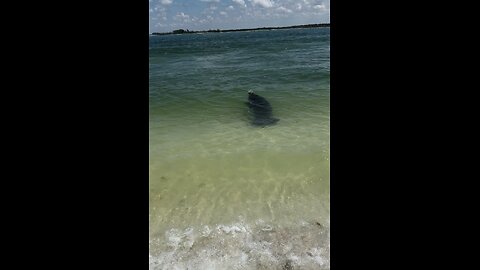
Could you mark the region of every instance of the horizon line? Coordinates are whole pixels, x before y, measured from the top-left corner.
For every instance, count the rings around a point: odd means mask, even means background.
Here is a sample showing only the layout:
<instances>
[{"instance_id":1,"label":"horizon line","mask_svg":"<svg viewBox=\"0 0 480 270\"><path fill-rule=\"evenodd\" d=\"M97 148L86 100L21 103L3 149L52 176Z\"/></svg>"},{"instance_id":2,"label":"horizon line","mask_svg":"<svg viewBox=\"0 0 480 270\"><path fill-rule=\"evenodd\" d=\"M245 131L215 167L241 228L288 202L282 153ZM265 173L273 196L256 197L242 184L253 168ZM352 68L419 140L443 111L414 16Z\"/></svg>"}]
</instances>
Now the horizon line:
<instances>
[{"instance_id":1,"label":"horizon line","mask_svg":"<svg viewBox=\"0 0 480 270\"><path fill-rule=\"evenodd\" d=\"M198 30L193 30L191 31L187 29L178 29L168 32L153 32L148 35L158 35L179 34L196 33L219 32L223 32L246 31L263 30L276 29L280 29L299 28L303 28L326 27L330 27L330 22L327 23L309 24L296 25L286 26L275 27L275 26L264 27L250 28L229 29L225 29L221 30L221 29Z\"/></svg>"}]
</instances>

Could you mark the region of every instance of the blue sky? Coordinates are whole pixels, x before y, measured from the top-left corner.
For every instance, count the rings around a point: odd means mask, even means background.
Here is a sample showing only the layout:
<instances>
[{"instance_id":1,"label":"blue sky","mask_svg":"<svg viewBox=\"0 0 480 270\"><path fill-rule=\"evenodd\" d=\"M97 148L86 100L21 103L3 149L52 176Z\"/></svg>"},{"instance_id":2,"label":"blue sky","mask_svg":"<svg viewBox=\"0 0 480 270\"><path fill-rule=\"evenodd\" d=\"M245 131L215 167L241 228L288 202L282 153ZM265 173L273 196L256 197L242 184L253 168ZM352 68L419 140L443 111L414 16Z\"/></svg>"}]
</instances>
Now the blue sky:
<instances>
[{"instance_id":1,"label":"blue sky","mask_svg":"<svg viewBox=\"0 0 480 270\"><path fill-rule=\"evenodd\" d=\"M197 30L248 28L275 26L284 26L315 23L330 23L330 0L149 0L149 32L169 32L176 29L182 29Z\"/></svg>"}]
</instances>

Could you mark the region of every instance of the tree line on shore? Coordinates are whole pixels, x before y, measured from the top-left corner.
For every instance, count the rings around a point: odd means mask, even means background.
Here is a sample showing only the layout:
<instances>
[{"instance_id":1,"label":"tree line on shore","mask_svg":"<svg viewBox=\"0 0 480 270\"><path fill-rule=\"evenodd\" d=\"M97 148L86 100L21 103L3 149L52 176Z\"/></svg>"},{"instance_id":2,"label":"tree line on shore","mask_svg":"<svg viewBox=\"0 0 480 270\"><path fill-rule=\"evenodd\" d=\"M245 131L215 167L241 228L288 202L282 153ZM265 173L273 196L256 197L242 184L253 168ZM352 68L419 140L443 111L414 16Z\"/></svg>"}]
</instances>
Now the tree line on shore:
<instances>
[{"instance_id":1,"label":"tree line on shore","mask_svg":"<svg viewBox=\"0 0 480 270\"><path fill-rule=\"evenodd\" d=\"M326 27L330 27L330 23L323 23L319 24L314 24L300 25L281 27L265 27L259 28L237 29L222 30L218 29L214 30L194 31L191 31L187 29L181 29L175 30L171 32L160 33L158 32L153 32L152 35L161 35L182 34L203 33L208 33L215 32L213 33L224 32L233 32L246 31L267 30L281 29L302 28L309 28Z\"/></svg>"}]
</instances>

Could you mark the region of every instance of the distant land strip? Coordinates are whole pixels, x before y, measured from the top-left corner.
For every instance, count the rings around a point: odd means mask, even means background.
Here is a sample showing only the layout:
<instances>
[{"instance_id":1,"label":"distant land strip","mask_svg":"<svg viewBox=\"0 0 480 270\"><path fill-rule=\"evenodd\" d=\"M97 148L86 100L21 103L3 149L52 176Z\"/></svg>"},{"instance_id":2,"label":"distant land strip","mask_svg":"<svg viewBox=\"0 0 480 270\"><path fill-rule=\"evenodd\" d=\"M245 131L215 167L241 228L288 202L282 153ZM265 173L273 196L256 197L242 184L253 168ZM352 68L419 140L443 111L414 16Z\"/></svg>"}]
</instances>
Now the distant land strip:
<instances>
[{"instance_id":1,"label":"distant land strip","mask_svg":"<svg viewBox=\"0 0 480 270\"><path fill-rule=\"evenodd\" d=\"M301 28L311 28L326 27L330 27L330 23L323 23L319 24L314 24L300 25L281 27L267 27L257 28L239 29L219 30L221 29L211 30L197 31L193 31L181 29L175 30L171 32L160 33L158 32L154 32L150 35L161 35L182 34L204 33L208 33L229 32L254 31L263 30L286 29Z\"/></svg>"}]
</instances>

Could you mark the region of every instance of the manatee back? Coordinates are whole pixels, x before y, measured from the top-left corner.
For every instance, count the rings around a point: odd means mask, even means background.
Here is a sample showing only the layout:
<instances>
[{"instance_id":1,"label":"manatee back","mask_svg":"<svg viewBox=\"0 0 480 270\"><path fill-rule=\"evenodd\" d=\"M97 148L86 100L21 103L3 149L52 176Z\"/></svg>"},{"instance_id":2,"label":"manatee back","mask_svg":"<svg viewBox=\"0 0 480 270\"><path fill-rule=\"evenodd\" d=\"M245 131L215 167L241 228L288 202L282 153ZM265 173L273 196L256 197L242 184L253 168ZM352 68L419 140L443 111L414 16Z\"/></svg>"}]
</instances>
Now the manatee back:
<instances>
[{"instance_id":1,"label":"manatee back","mask_svg":"<svg viewBox=\"0 0 480 270\"><path fill-rule=\"evenodd\" d=\"M264 98L258 95L254 94L250 94L248 99L253 105L257 105L267 107L271 107L268 101Z\"/></svg>"}]
</instances>

